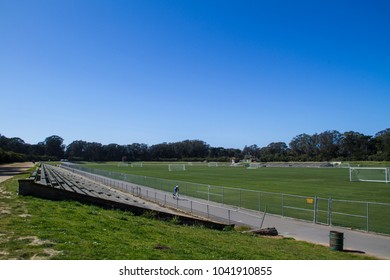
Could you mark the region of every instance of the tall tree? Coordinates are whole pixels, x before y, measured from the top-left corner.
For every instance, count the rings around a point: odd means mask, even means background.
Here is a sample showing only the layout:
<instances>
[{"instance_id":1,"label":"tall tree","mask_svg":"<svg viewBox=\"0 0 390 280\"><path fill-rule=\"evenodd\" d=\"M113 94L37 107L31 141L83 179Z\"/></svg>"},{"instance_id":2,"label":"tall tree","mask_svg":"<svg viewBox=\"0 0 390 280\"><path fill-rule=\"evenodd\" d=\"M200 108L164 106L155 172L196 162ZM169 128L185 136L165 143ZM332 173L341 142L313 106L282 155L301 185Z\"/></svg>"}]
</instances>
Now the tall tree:
<instances>
[{"instance_id":1,"label":"tall tree","mask_svg":"<svg viewBox=\"0 0 390 280\"><path fill-rule=\"evenodd\" d=\"M54 136L47 137L44 142L45 148L45 152L47 156L56 158L57 160L63 158L65 149L65 145L63 143L64 139L56 135L52 135Z\"/></svg>"},{"instance_id":2,"label":"tall tree","mask_svg":"<svg viewBox=\"0 0 390 280\"><path fill-rule=\"evenodd\" d=\"M342 139L342 134L339 132L335 130L329 130L319 134L317 137L317 144L319 155L319 159L322 160L328 161L334 159L336 159L339 155L339 150L341 145Z\"/></svg>"},{"instance_id":3,"label":"tall tree","mask_svg":"<svg viewBox=\"0 0 390 280\"><path fill-rule=\"evenodd\" d=\"M244 158L249 158L257 160L259 157L259 147L255 144L249 146L245 146L242 152Z\"/></svg>"},{"instance_id":4,"label":"tall tree","mask_svg":"<svg viewBox=\"0 0 390 280\"><path fill-rule=\"evenodd\" d=\"M149 158L149 149L148 145L144 144L136 143L132 143L134 144L128 145L126 146L125 153L126 156L129 161L141 161L148 160Z\"/></svg>"},{"instance_id":5,"label":"tall tree","mask_svg":"<svg viewBox=\"0 0 390 280\"><path fill-rule=\"evenodd\" d=\"M103 153L103 147L101 143L93 142L88 142L85 149L85 156L86 160L91 161L100 161L104 160Z\"/></svg>"},{"instance_id":6,"label":"tall tree","mask_svg":"<svg viewBox=\"0 0 390 280\"><path fill-rule=\"evenodd\" d=\"M191 151L189 155L191 157L195 157L200 158L207 157L207 154L208 156L210 146L206 143L204 141L198 140L192 140L189 142L191 146Z\"/></svg>"},{"instance_id":7,"label":"tall tree","mask_svg":"<svg viewBox=\"0 0 390 280\"><path fill-rule=\"evenodd\" d=\"M104 158L105 160L112 161L121 161L123 156L125 156L125 150L123 146L116 144L113 143L108 145L103 146Z\"/></svg>"},{"instance_id":8,"label":"tall tree","mask_svg":"<svg viewBox=\"0 0 390 280\"><path fill-rule=\"evenodd\" d=\"M342 137L341 152L345 159L350 160L367 160L369 155L372 151L372 146L370 142L371 137L354 131L350 131L344 133Z\"/></svg>"},{"instance_id":9,"label":"tall tree","mask_svg":"<svg viewBox=\"0 0 390 280\"><path fill-rule=\"evenodd\" d=\"M77 141L74 141L67 146L65 156L70 160L87 160L85 152L86 152L87 142L85 141L79 140L75 140Z\"/></svg>"},{"instance_id":10,"label":"tall tree","mask_svg":"<svg viewBox=\"0 0 390 280\"><path fill-rule=\"evenodd\" d=\"M42 142L40 142L37 144L30 145L29 151L30 152L28 153L35 157L33 158L39 158L39 157L44 155L45 153L45 144Z\"/></svg>"},{"instance_id":11,"label":"tall tree","mask_svg":"<svg viewBox=\"0 0 390 280\"><path fill-rule=\"evenodd\" d=\"M376 148L376 152L375 159L378 160L383 160L390 161L390 127L386 129L381 131L375 134L374 139Z\"/></svg>"},{"instance_id":12,"label":"tall tree","mask_svg":"<svg viewBox=\"0 0 390 280\"><path fill-rule=\"evenodd\" d=\"M8 151L12 151L16 153L27 154L29 150L29 146L31 145L25 143L21 138L17 137L12 137L14 138L9 138L5 141L7 145L3 146L3 149Z\"/></svg>"},{"instance_id":13,"label":"tall tree","mask_svg":"<svg viewBox=\"0 0 390 280\"><path fill-rule=\"evenodd\" d=\"M292 140L289 144L289 146L293 155L299 160L313 160L314 156L316 155L316 151L317 147L316 146L317 142L316 140L316 136L311 136L307 134L300 134L292 139Z\"/></svg>"},{"instance_id":14,"label":"tall tree","mask_svg":"<svg viewBox=\"0 0 390 280\"><path fill-rule=\"evenodd\" d=\"M264 147L259 150L260 158L261 161L269 162L274 161L288 161L288 156L289 150L287 144L283 142L272 142L266 147Z\"/></svg>"}]
</instances>

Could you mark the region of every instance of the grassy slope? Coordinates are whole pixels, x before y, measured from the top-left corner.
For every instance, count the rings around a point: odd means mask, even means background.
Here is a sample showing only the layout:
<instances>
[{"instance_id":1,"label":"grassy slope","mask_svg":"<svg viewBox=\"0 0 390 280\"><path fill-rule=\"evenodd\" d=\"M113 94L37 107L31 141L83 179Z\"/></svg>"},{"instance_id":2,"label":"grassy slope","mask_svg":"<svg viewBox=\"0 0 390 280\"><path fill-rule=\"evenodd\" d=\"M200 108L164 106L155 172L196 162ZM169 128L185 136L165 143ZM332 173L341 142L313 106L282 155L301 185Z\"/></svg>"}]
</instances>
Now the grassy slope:
<instances>
[{"instance_id":1,"label":"grassy slope","mask_svg":"<svg viewBox=\"0 0 390 280\"><path fill-rule=\"evenodd\" d=\"M240 233L236 231L218 231L197 227L179 226L173 222L166 222L158 221L148 217L136 217L130 213L112 210L106 210L93 206L72 202L56 202L30 197L17 197L17 176L15 178L0 184L0 259L34 259L38 258L95 260L106 259L118 260L123 259L168 259L212 259L325 259L370 259L366 256L332 251L326 247L287 239L265 238Z\"/></svg>"}]
</instances>

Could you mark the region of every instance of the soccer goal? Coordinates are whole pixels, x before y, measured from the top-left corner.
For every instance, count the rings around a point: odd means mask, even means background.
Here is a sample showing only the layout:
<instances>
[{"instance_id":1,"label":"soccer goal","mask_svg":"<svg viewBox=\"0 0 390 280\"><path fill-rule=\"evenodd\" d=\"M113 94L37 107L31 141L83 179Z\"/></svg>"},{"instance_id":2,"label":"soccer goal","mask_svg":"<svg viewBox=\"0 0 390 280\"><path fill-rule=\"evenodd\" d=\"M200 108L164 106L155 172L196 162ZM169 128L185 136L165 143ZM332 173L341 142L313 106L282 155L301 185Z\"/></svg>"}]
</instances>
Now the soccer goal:
<instances>
[{"instance_id":1,"label":"soccer goal","mask_svg":"<svg viewBox=\"0 0 390 280\"><path fill-rule=\"evenodd\" d=\"M380 182L389 183L390 181L390 168L382 167L350 167L350 181L354 181L375 182Z\"/></svg>"},{"instance_id":2,"label":"soccer goal","mask_svg":"<svg viewBox=\"0 0 390 280\"><path fill-rule=\"evenodd\" d=\"M261 163L250 163L248 167L246 168L249 169L255 169L260 168L264 165Z\"/></svg>"},{"instance_id":3,"label":"soccer goal","mask_svg":"<svg viewBox=\"0 0 390 280\"><path fill-rule=\"evenodd\" d=\"M209 162L208 165L208 167L218 167L218 162Z\"/></svg>"},{"instance_id":4,"label":"soccer goal","mask_svg":"<svg viewBox=\"0 0 390 280\"><path fill-rule=\"evenodd\" d=\"M141 162L132 162L131 165L131 167L143 167L143 163Z\"/></svg>"},{"instance_id":5,"label":"soccer goal","mask_svg":"<svg viewBox=\"0 0 390 280\"><path fill-rule=\"evenodd\" d=\"M185 171L186 169L185 164L169 164L168 166L168 170L171 171Z\"/></svg>"},{"instance_id":6,"label":"soccer goal","mask_svg":"<svg viewBox=\"0 0 390 280\"><path fill-rule=\"evenodd\" d=\"M128 167L128 163L126 162L120 162L116 165L119 167Z\"/></svg>"}]
</instances>

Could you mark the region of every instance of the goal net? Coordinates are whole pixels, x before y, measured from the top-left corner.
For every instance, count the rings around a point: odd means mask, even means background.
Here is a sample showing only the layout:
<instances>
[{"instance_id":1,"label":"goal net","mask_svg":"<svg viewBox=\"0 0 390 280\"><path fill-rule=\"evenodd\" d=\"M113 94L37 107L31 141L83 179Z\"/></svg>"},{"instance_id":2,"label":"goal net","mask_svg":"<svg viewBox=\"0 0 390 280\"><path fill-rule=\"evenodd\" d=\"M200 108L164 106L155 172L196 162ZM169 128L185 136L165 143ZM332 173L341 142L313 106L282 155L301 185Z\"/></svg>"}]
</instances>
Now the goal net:
<instances>
[{"instance_id":1,"label":"goal net","mask_svg":"<svg viewBox=\"0 0 390 280\"><path fill-rule=\"evenodd\" d=\"M185 171L186 169L185 164L169 164L168 166L168 170L171 171Z\"/></svg>"},{"instance_id":2,"label":"goal net","mask_svg":"<svg viewBox=\"0 0 390 280\"><path fill-rule=\"evenodd\" d=\"M350 181L355 181L376 182L380 182L389 183L390 181L390 168L381 167L350 167Z\"/></svg>"},{"instance_id":3,"label":"goal net","mask_svg":"<svg viewBox=\"0 0 390 280\"><path fill-rule=\"evenodd\" d=\"M143 163L141 162L132 162L131 165L131 167L143 167Z\"/></svg>"},{"instance_id":4,"label":"goal net","mask_svg":"<svg viewBox=\"0 0 390 280\"><path fill-rule=\"evenodd\" d=\"M247 169L255 169L260 168L264 165L260 163L250 163L248 167L247 165Z\"/></svg>"},{"instance_id":5,"label":"goal net","mask_svg":"<svg viewBox=\"0 0 390 280\"><path fill-rule=\"evenodd\" d=\"M126 162L120 162L116 165L119 167L128 167L128 163Z\"/></svg>"},{"instance_id":6,"label":"goal net","mask_svg":"<svg viewBox=\"0 0 390 280\"><path fill-rule=\"evenodd\" d=\"M216 162L209 162L208 165L208 167L218 167L218 163Z\"/></svg>"}]
</instances>

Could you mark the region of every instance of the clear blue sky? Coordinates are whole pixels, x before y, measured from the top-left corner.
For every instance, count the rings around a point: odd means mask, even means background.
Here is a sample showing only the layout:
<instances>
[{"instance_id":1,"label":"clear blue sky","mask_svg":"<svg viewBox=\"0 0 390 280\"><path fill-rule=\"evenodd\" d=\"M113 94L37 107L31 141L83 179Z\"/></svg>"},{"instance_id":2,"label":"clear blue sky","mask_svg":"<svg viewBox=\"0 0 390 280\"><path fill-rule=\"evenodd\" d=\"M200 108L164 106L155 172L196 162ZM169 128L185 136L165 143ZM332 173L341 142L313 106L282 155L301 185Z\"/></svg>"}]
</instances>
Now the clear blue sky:
<instances>
[{"instance_id":1,"label":"clear blue sky","mask_svg":"<svg viewBox=\"0 0 390 280\"><path fill-rule=\"evenodd\" d=\"M241 148L254 144L263 147L272 142L288 142L301 133L313 134L328 130L353 131L371 135L390 126L390 1L363 1L189 1L109 0L105 1L55 0L40 1L0 0L0 133L8 137L19 137L31 144L35 144L52 135L61 136L66 144L79 140L121 144L142 143L150 145L166 142L200 139L214 147Z\"/></svg>"}]
</instances>

